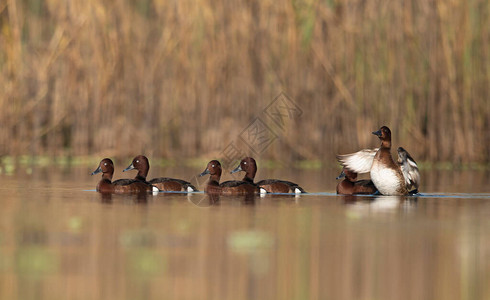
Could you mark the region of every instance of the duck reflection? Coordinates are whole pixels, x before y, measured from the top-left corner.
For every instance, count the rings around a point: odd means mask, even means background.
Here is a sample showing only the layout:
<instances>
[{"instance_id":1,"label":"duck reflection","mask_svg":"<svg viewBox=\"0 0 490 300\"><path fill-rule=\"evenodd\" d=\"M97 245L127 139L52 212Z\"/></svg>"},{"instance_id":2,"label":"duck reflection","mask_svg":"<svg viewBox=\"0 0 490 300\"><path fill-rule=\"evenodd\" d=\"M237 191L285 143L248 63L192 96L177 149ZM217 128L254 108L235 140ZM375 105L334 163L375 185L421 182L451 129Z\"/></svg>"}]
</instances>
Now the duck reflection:
<instances>
[{"instance_id":1,"label":"duck reflection","mask_svg":"<svg viewBox=\"0 0 490 300\"><path fill-rule=\"evenodd\" d=\"M101 202L103 203L110 204L112 203L112 193L100 193Z\"/></svg>"},{"instance_id":2,"label":"duck reflection","mask_svg":"<svg viewBox=\"0 0 490 300\"><path fill-rule=\"evenodd\" d=\"M274 205L279 203L282 205L295 205L300 204L302 199L303 199L302 194L280 193L268 193L266 194L260 194L260 196L256 198L257 204L262 205Z\"/></svg>"},{"instance_id":3,"label":"duck reflection","mask_svg":"<svg viewBox=\"0 0 490 300\"><path fill-rule=\"evenodd\" d=\"M372 196L367 196L349 195L341 195L344 204L352 204L365 203L374 202L376 198Z\"/></svg>"},{"instance_id":4,"label":"duck reflection","mask_svg":"<svg viewBox=\"0 0 490 300\"><path fill-rule=\"evenodd\" d=\"M256 196L255 194L249 194L247 195L246 195L235 197L234 198L240 201L241 204L249 205L253 205L255 204Z\"/></svg>"},{"instance_id":5,"label":"duck reflection","mask_svg":"<svg viewBox=\"0 0 490 300\"><path fill-rule=\"evenodd\" d=\"M388 211L396 209L400 207L405 200L406 196L376 196L374 200L370 205L370 208L379 211Z\"/></svg>"},{"instance_id":6,"label":"duck reflection","mask_svg":"<svg viewBox=\"0 0 490 300\"><path fill-rule=\"evenodd\" d=\"M386 211L394 211L400 208L404 210L413 208L417 203L417 197L409 196L385 196L381 195L373 196L362 196L346 195L342 197L344 204L354 205L357 208L366 208L370 211L377 211L381 212Z\"/></svg>"},{"instance_id":7,"label":"duck reflection","mask_svg":"<svg viewBox=\"0 0 490 300\"><path fill-rule=\"evenodd\" d=\"M256 205L256 196L252 194L232 196L225 196L218 193L208 193L201 194L203 193L189 193L187 196L189 202L199 207L207 207L219 205L226 203L229 203L233 205Z\"/></svg>"},{"instance_id":8,"label":"duck reflection","mask_svg":"<svg viewBox=\"0 0 490 300\"><path fill-rule=\"evenodd\" d=\"M219 205L219 194L212 194L206 193L208 194L196 193L190 193L188 194L187 195L187 200L194 205L200 207L209 207L215 205Z\"/></svg>"},{"instance_id":9,"label":"duck reflection","mask_svg":"<svg viewBox=\"0 0 490 300\"><path fill-rule=\"evenodd\" d=\"M147 204L149 195L148 193L140 193L129 195L115 195L111 193L100 193L100 198L102 203L108 204L112 204L115 199L121 199L123 203L134 204Z\"/></svg>"}]
</instances>

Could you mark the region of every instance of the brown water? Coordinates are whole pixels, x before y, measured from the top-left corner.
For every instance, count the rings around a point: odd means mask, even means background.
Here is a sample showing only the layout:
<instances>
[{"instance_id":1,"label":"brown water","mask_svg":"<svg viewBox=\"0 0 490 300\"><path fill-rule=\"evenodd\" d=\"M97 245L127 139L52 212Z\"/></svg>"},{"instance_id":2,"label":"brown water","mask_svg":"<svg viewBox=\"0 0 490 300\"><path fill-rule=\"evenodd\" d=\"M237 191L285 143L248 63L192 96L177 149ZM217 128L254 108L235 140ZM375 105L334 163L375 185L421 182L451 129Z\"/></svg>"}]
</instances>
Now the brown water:
<instances>
[{"instance_id":1,"label":"brown water","mask_svg":"<svg viewBox=\"0 0 490 300\"><path fill-rule=\"evenodd\" d=\"M204 194L160 194L146 197L122 196L104 198L93 190L100 177L87 176L94 168L74 168L68 169L37 168L16 170L12 176L0 175L3 207L0 211L0 299L289 299L490 299L490 184L488 172L465 171L423 172L422 197L344 197L334 195L338 169L318 171L262 171L257 178L279 177L296 181L313 194L298 197L278 196L250 199L223 197L213 204ZM187 178L202 171L190 169L156 170L152 174L173 174ZM135 176L116 172L116 177Z\"/></svg>"}]
</instances>

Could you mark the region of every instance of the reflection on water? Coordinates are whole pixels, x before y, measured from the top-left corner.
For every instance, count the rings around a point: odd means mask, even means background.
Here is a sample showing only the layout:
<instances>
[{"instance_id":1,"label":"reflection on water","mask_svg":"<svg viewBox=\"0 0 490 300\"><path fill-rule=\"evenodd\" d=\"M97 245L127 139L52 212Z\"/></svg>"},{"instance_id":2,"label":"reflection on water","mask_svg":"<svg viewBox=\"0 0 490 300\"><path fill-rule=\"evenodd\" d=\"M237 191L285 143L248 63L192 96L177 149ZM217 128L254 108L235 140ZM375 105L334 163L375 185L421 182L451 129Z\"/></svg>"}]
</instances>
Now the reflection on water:
<instances>
[{"instance_id":1,"label":"reflection on water","mask_svg":"<svg viewBox=\"0 0 490 300\"><path fill-rule=\"evenodd\" d=\"M454 178L449 191L429 178L420 197L354 196L337 196L331 193L298 196L234 197L210 197L202 193L185 194L163 193L156 195L104 195L86 190L95 188L96 180L75 175L88 173L81 169L61 176L56 172L43 171L46 176L31 175L28 188L24 176L1 176L2 208L0 212L0 299L240 299L490 299L490 193L486 189L488 182L481 174L464 173L465 178ZM313 175L306 173L293 181L309 182L311 191L332 192L335 188L335 180L317 178L312 170ZM466 194L469 188L482 194ZM473 188L461 183L472 180ZM451 176L430 174L438 178Z\"/></svg>"}]
</instances>

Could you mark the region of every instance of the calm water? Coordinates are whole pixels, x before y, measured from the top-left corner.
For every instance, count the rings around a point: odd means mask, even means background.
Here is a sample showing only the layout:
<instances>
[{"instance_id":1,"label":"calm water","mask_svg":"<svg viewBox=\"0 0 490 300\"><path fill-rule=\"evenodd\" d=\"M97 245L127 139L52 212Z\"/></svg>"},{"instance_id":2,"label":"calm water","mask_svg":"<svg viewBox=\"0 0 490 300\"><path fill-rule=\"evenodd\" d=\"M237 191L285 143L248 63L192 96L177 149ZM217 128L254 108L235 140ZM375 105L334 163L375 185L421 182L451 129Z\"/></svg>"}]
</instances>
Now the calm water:
<instances>
[{"instance_id":1,"label":"calm water","mask_svg":"<svg viewBox=\"0 0 490 300\"><path fill-rule=\"evenodd\" d=\"M222 197L215 203L202 194L160 194L146 197L120 196L104 198L93 190L100 177L87 176L94 168L55 169L49 168L19 169L12 176L0 175L3 207L0 211L0 299L289 299L490 299L490 174L486 172L466 171L423 172L422 197L344 197L334 195L338 169L318 171L288 171L283 169L258 173L258 178L279 177L296 181L315 194L296 197L278 196L250 199ZM194 169L164 170L156 168L150 174L169 174L189 178L203 170ZM115 177L134 176L116 171Z\"/></svg>"}]
</instances>

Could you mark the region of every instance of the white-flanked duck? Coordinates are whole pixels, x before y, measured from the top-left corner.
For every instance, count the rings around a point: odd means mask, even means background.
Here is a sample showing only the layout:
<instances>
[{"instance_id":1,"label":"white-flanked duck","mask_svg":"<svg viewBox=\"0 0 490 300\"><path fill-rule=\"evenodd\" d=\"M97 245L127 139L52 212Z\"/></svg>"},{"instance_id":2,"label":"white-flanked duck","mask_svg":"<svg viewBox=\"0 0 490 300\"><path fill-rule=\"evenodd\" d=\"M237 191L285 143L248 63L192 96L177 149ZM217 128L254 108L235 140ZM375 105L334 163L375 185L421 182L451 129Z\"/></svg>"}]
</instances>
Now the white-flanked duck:
<instances>
[{"instance_id":1,"label":"white-flanked duck","mask_svg":"<svg viewBox=\"0 0 490 300\"><path fill-rule=\"evenodd\" d=\"M404 195L417 193L420 180L420 175L416 163L406 150L400 147L398 150L398 162L395 162L391 154L391 131L387 126L383 126L377 131L372 133L381 139L381 144L380 148L372 149L365 149L352 154L338 155L337 158L345 168L357 173L370 173L371 179L380 193L384 195Z\"/></svg>"}]
</instances>

